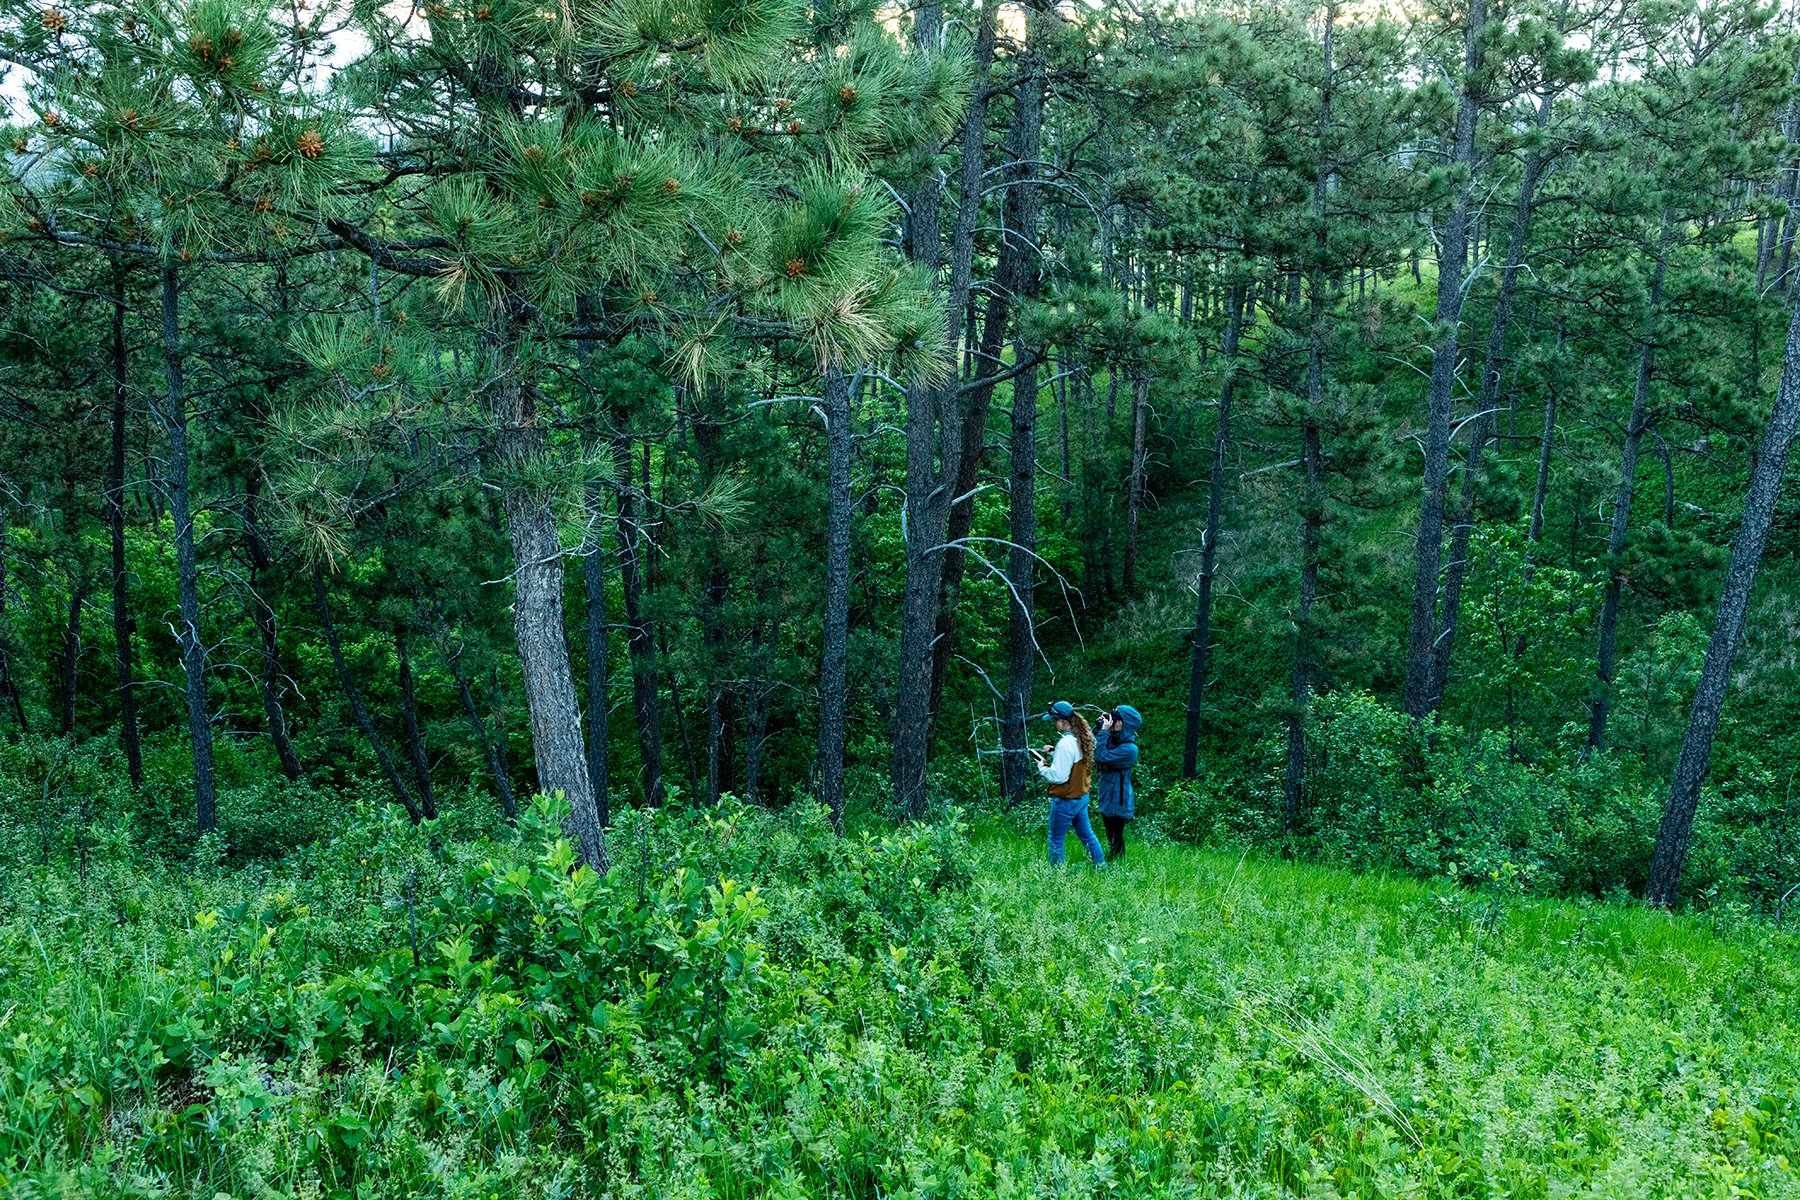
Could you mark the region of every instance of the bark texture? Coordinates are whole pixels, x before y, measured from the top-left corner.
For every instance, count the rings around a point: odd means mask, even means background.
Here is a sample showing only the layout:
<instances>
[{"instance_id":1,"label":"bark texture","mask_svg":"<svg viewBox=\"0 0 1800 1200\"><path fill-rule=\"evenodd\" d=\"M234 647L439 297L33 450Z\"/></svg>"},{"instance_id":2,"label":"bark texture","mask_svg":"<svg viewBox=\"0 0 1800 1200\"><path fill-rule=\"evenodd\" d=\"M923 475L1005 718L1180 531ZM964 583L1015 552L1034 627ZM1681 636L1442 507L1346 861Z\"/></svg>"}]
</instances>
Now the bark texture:
<instances>
[{"instance_id":1,"label":"bark texture","mask_svg":"<svg viewBox=\"0 0 1800 1200\"><path fill-rule=\"evenodd\" d=\"M125 330L125 276L122 268L116 268L113 285L111 323L111 357L112 379L111 444L105 495L111 543L111 572L115 661L120 701L121 743L126 758L129 781L135 789L143 784L141 743L139 734L129 584L125 550L124 487L129 359Z\"/></svg>"},{"instance_id":2,"label":"bark texture","mask_svg":"<svg viewBox=\"0 0 1800 1200\"><path fill-rule=\"evenodd\" d=\"M1503 267L1486 349L1459 506L1453 528L1426 696L1427 711L1438 712L1447 686L1474 521L1475 498L1486 444L1494 430L1505 347L1535 204L1535 193L1548 157L1539 146L1528 154L1510 227L1506 262ZM1549 121L1553 100L1548 96L1540 102L1536 123L1541 130Z\"/></svg>"},{"instance_id":3,"label":"bark texture","mask_svg":"<svg viewBox=\"0 0 1800 1200\"><path fill-rule=\"evenodd\" d=\"M1470 186L1458 187L1446 216L1439 251L1435 317L1437 326L1427 398L1427 418L1420 520L1415 548L1415 564L1405 666L1404 709L1412 717L1426 716L1436 622L1438 583L1443 547L1443 520L1447 487L1450 438L1463 292L1462 287L1469 244L1468 229ZM1486 21L1486 0L1471 0L1467 17L1464 72L1451 157L1452 164L1469 170L1475 162L1475 135L1480 106L1477 78L1482 56L1481 33Z\"/></svg>"},{"instance_id":4,"label":"bark texture","mask_svg":"<svg viewBox=\"0 0 1800 1200\"><path fill-rule=\"evenodd\" d=\"M1244 309L1246 286L1240 282L1232 287L1228 301L1229 310L1222 348L1224 379L1222 383L1214 433L1207 516L1197 588L1196 611L1190 651L1190 664L1183 746L1183 779L1195 779L1198 769L1198 745L1208 667L1212 596L1217 567L1217 546L1220 527L1226 459L1229 446L1231 409L1237 374L1236 363Z\"/></svg>"},{"instance_id":5,"label":"bark texture","mask_svg":"<svg viewBox=\"0 0 1800 1200\"><path fill-rule=\"evenodd\" d=\"M169 441L168 490L175 539L178 616L177 640L181 651L187 715L192 754L197 827L202 833L216 828L216 787L212 733L205 675L205 646L199 626L198 572L189 487L190 454L179 311L180 281L176 266L165 263L161 276L161 329L166 408L161 418Z\"/></svg>"},{"instance_id":6,"label":"bark texture","mask_svg":"<svg viewBox=\"0 0 1800 1200\"><path fill-rule=\"evenodd\" d=\"M1800 305L1795 306L1787 336L1780 386L1746 498L1744 514L1734 544L1724 587L1651 862L1645 895L1651 903L1666 906L1674 903L1703 783L1753 589L1780 494L1790 452L1800 420Z\"/></svg>"},{"instance_id":7,"label":"bark texture","mask_svg":"<svg viewBox=\"0 0 1800 1200\"><path fill-rule=\"evenodd\" d=\"M827 428L827 533L824 569L824 600L817 760L821 803L825 806L834 828L841 828L844 800L845 715L847 698L849 587L849 553L852 498L850 494L852 445L849 386L841 364L834 361L825 367L823 407Z\"/></svg>"}]
</instances>

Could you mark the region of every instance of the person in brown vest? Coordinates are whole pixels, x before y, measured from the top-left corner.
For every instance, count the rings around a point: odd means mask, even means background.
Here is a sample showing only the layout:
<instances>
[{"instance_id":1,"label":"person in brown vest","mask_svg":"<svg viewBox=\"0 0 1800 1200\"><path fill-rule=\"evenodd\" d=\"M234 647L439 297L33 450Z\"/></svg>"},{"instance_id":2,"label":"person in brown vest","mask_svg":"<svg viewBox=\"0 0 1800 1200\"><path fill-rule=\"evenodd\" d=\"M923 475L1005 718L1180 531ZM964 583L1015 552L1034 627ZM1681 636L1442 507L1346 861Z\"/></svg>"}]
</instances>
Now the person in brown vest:
<instances>
[{"instance_id":1,"label":"person in brown vest","mask_svg":"<svg viewBox=\"0 0 1800 1200\"><path fill-rule=\"evenodd\" d=\"M1048 844L1049 859L1052 865L1061 866L1065 860L1064 846L1068 831L1073 826L1095 867L1105 867L1106 859L1088 818L1089 786L1095 750L1095 738L1086 720L1066 701L1056 701L1040 718L1053 721L1060 736L1055 746L1047 745L1031 751L1040 772L1049 784L1050 806Z\"/></svg>"}]
</instances>

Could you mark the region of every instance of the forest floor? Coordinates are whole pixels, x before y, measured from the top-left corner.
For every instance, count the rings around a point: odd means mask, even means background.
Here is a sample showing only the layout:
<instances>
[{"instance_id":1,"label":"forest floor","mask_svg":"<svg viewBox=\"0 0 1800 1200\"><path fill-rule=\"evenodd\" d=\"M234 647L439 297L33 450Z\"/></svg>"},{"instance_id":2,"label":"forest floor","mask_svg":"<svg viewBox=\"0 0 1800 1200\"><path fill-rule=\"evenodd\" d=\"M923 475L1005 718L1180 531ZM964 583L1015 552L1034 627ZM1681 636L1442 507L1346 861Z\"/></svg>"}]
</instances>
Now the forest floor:
<instances>
[{"instance_id":1,"label":"forest floor","mask_svg":"<svg viewBox=\"0 0 1800 1200\"><path fill-rule=\"evenodd\" d=\"M569 878L566 859L481 840L443 845L384 817L275 870L18 872L0 901L0 1193L31 1195L1277 1196L1800 1196L1800 1001L1795 936L1758 919L1488 895L1439 884L1180 847L1136 845L1103 872L1050 869L1031 825L833 838L809 815L686 818L624 814L614 836L623 863L606 882ZM662 965L613 992L604 972L636 955ZM417 916L422 966L414 967L407 930Z\"/></svg>"}]
</instances>

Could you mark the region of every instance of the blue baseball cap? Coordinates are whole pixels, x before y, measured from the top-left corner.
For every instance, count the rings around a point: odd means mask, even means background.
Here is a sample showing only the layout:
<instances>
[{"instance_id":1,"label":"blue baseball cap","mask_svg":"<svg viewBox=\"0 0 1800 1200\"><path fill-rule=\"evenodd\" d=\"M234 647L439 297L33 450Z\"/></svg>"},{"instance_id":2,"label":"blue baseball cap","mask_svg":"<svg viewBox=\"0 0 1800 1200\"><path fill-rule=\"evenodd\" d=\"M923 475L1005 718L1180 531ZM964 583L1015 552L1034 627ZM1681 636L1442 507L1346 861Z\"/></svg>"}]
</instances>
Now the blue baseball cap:
<instances>
[{"instance_id":1,"label":"blue baseball cap","mask_svg":"<svg viewBox=\"0 0 1800 1200\"><path fill-rule=\"evenodd\" d=\"M1046 712L1039 714L1039 719L1048 721L1059 718L1064 719L1069 719L1073 717L1075 712L1074 706L1069 702L1060 700L1051 704Z\"/></svg>"}]
</instances>

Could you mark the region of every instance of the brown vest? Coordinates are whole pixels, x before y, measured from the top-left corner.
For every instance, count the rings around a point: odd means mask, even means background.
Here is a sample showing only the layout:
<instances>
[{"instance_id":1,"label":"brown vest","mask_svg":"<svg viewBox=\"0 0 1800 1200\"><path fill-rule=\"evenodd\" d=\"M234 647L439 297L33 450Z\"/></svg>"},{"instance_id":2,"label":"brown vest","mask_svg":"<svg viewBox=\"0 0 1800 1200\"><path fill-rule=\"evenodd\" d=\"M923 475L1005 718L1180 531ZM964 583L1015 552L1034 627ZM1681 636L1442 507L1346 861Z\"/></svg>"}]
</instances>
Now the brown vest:
<instances>
[{"instance_id":1,"label":"brown vest","mask_svg":"<svg viewBox=\"0 0 1800 1200\"><path fill-rule=\"evenodd\" d=\"M1086 795L1089 790L1091 763L1085 759L1079 759L1071 768L1069 778L1063 783L1049 785L1048 793L1051 797L1059 799L1073 799Z\"/></svg>"}]
</instances>

